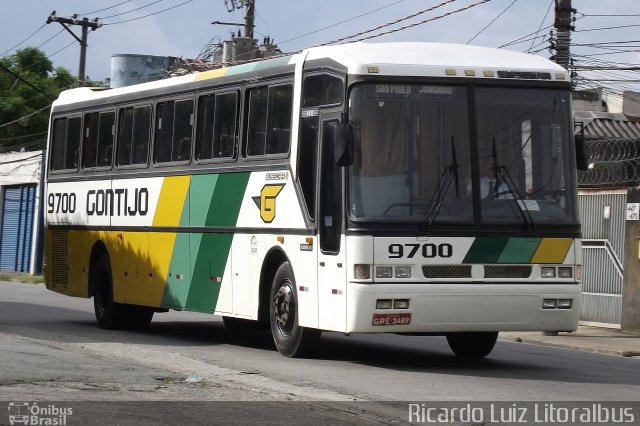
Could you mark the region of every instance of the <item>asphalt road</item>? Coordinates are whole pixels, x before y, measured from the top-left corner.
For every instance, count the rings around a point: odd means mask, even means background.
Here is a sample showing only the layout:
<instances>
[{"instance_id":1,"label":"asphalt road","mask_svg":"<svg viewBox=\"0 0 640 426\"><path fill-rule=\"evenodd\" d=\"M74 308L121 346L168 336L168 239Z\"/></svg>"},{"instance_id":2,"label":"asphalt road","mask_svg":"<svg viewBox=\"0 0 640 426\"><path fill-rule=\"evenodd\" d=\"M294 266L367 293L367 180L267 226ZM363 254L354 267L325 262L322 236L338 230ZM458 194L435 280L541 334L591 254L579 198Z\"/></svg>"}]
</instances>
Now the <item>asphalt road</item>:
<instances>
[{"instance_id":1,"label":"asphalt road","mask_svg":"<svg viewBox=\"0 0 640 426\"><path fill-rule=\"evenodd\" d=\"M323 422L327 424L380 423L406 423L408 403L480 401L510 403L514 401L637 401L640 388L639 360L531 345L499 341L491 355L481 360L462 360L452 355L444 338L388 335L343 335L336 333L323 333L320 350L312 359L287 359L275 351L269 334L265 332L234 334L226 330L219 317L185 312L157 313L150 328L145 332L100 330L96 325L91 300L73 298L50 292L41 285L0 282L0 401L57 401L75 405L74 422L101 424L164 424L204 423L246 424L262 418L268 424L294 424ZM0 403L0 425L8 420Z\"/></svg>"}]
</instances>

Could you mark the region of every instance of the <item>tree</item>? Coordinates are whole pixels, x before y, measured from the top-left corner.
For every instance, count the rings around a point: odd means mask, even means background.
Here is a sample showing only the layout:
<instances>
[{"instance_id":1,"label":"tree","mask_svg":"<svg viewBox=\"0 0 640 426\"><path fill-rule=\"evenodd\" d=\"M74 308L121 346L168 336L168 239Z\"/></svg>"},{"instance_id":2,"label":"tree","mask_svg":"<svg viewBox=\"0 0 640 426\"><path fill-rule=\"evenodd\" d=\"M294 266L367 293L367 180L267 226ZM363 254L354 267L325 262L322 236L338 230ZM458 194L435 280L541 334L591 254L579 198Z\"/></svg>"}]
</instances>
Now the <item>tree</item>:
<instances>
[{"instance_id":1,"label":"tree","mask_svg":"<svg viewBox=\"0 0 640 426\"><path fill-rule=\"evenodd\" d=\"M18 51L11 56L0 58L0 152L24 148L28 150L45 149L50 108L46 108L58 97L60 92L74 85L76 79L67 69L60 67L54 68L52 63L42 51L36 48L29 47Z\"/></svg>"}]
</instances>

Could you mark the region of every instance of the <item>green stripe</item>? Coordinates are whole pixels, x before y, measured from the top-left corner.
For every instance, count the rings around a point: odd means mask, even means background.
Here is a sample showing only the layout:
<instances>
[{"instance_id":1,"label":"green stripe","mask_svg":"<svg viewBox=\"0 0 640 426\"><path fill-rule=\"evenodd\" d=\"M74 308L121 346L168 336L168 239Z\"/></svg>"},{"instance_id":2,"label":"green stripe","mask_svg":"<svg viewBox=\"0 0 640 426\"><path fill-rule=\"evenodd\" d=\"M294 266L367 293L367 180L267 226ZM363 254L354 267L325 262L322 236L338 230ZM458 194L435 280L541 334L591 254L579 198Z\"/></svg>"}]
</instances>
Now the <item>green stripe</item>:
<instances>
[{"instance_id":1,"label":"green stripe","mask_svg":"<svg viewBox=\"0 0 640 426\"><path fill-rule=\"evenodd\" d=\"M169 268L169 275L166 280L162 301L162 306L177 309L183 309L186 305L189 292L189 285L191 273L189 253L189 234L183 233L177 233ZM179 225L183 227L189 226L190 206L190 195L188 190L182 210ZM155 250L151 246L150 251ZM180 275L180 280L176 277Z\"/></svg>"},{"instance_id":2,"label":"green stripe","mask_svg":"<svg viewBox=\"0 0 640 426\"><path fill-rule=\"evenodd\" d=\"M542 239L540 238L510 238L498 260L498 263L529 264Z\"/></svg>"},{"instance_id":3,"label":"green stripe","mask_svg":"<svg viewBox=\"0 0 640 426\"><path fill-rule=\"evenodd\" d=\"M462 263L497 263L504 248L508 241L508 238L476 238L464 259Z\"/></svg>"},{"instance_id":4,"label":"green stripe","mask_svg":"<svg viewBox=\"0 0 640 426\"><path fill-rule=\"evenodd\" d=\"M193 275L186 305L186 309L205 312L214 312L218 298L221 283L212 281L212 277L223 277L224 271L230 252L233 235L229 234L191 234L192 271ZM198 226L235 226L249 178L251 173L227 173L225 174L205 176L192 180L192 186L190 191L194 196L192 200L192 207L201 211L197 214L193 213L194 221L198 215ZM199 198L194 197L197 193Z\"/></svg>"}]
</instances>

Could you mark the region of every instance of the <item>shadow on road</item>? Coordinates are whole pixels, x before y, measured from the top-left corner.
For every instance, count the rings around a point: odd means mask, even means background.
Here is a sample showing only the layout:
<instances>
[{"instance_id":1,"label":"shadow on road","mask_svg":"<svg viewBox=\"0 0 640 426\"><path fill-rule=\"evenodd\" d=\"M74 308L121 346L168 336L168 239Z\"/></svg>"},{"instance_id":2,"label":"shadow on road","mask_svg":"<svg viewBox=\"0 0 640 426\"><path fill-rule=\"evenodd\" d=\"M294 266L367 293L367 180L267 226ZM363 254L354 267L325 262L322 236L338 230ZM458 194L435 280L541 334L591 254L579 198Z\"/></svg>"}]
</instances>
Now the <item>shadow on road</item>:
<instances>
[{"instance_id":1,"label":"shadow on road","mask_svg":"<svg viewBox=\"0 0 640 426\"><path fill-rule=\"evenodd\" d=\"M443 337L425 337L389 335L354 335L347 337L339 333L328 332L323 334L320 346L314 357L302 362L321 363L327 361L359 364L378 368L409 372L524 380L549 380L572 383L640 385L640 375L624 374L636 360L632 360L538 346L504 342L498 342L490 357L479 360L463 360L452 355ZM181 314L171 314L169 321L162 318L164 314L158 314L147 331L112 331L99 329L92 313L59 307L16 302L0 302L0 330L31 338L68 343L132 343L161 346L210 347L211 351L230 345L271 354L275 351L269 331L235 332L228 331L218 317L202 315L193 320L186 314L189 319L172 321ZM607 368L594 369L593 364L602 361L606 359ZM276 358L277 362L296 362L298 361Z\"/></svg>"}]
</instances>

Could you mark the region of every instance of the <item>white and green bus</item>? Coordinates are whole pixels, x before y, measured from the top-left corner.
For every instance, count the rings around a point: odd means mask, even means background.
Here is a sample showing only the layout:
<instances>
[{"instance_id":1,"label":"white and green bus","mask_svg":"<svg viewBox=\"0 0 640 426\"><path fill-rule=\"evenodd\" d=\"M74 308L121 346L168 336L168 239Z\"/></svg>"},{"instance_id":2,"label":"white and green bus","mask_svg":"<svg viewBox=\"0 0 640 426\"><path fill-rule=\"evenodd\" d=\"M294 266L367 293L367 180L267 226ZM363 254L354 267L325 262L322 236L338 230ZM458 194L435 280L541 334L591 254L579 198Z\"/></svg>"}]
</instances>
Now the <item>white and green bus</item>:
<instances>
[{"instance_id":1,"label":"white and green bus","mask_svg":"<svg viewBox=\"0 0 640 426\"><path fill-rule=\"evenodd\" d=\"M70 296L93 297L97 324L108 329L148 326L155 311L186 310L221 315L230 329L261 323L270 325L276 347L284 356L299 356L310 351L322 332L444 335L457 356L483 357L493 349L499 330L573 331L578 326L581 266L580 233L576 197L576 156L581 149L573 135L570 80L566 70L543 58L503 50L432 43L355 43L307 49L298 54L116 89L79 88L63 92L53 106L50 123L45 210L45 272L47 288Z\"/></svg>"}]
</instances>

